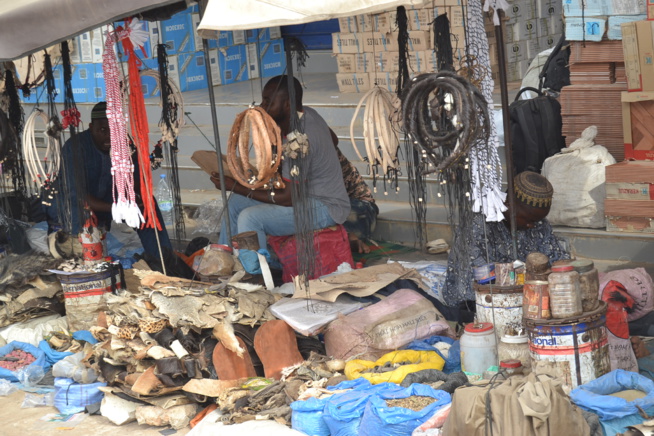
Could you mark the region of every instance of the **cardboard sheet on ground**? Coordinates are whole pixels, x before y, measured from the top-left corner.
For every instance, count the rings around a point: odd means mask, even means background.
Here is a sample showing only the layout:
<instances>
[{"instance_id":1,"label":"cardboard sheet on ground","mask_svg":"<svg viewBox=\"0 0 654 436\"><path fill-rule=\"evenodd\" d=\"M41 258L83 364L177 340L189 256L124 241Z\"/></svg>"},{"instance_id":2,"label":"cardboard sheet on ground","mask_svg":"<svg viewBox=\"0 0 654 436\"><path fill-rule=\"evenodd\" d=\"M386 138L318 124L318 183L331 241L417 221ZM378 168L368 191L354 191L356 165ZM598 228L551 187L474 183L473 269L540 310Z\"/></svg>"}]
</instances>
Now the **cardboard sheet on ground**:
<instances>
[{"instance_id":1,"label":"cardboard sheet on ground","mask_svg":"<svg viewBox=\"0 0 654 436\"><path fill-rule=\"evenodd\" d=\"M335 302L338 296L344 293L357 297L365 297L373 294L399 279L406 279L411 280L426 291L420 274L412 269L408 269L397 263L391 263L354 270L350 272L309 281L309 292L301 288L296 284L295 291L293 298L313 299L331 302Z\"/></svg>"},{"instance_id":2,"label":"cardboard sheet on ground","mask_svg":"<svg viewBox=\"0 0 654 436\"><path fill-rule=\"evenodd\" d=\"M215 151L199 150L200 151L195 151L191 157L191 160L199 166L205 172L210 175L215 172L215 174L219 172L217 157L217 153ZM233 177L227 163L227 158L224 154L222 156L224 175L229 177Z\"/></svg>"}]
</instances>

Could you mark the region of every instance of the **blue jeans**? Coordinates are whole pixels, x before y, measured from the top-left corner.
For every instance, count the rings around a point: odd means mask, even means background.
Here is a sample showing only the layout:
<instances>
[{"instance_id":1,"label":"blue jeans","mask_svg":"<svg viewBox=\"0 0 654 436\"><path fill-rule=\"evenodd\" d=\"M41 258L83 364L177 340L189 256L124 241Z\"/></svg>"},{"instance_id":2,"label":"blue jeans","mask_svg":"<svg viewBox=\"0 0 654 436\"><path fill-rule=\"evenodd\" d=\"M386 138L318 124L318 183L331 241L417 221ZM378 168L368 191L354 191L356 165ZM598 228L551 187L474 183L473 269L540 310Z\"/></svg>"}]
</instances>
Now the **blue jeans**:
<instances>
[{"instance_id":1,"label":"blue jeans","mask_svg":"<svg viewBox=\"0 0 654 436\"><path fill-rule=\"evenodd\" d=\"M257 231L260 248L267 248L267 242L266 235L277 236L287 236L295 233L294 212L293 208L279 205L263 203L238 194L232 194L228 202L231 236L248 231ZM332 226L336 224L330 215L327 207L318 200L310 199L313 209L313 230ZM224 218L221 224L219 239L220 244L231 246L231 241L227 241L227 232Z\"/></svg>"}]
</instances>

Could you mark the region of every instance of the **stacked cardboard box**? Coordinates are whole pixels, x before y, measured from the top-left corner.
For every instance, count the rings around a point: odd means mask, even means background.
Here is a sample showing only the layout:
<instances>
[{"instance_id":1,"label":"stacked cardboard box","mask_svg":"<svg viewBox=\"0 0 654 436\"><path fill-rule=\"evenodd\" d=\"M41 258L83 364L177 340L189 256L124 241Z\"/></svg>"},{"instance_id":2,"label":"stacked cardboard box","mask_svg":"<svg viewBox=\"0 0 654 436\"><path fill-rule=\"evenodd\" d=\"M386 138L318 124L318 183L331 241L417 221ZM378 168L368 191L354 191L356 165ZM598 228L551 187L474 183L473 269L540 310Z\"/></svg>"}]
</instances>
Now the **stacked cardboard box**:
<instances>
[{"instance_id":1,"label":"stacked cardboard box","mask_svg":"<svg viewBox=\"0 0 654 436\"><path fill-rule=\"evenodd\" d=\"M502 23L507 63L507 81L520 81L526 73L532 60L542 51L555 46L559 40L562 32L561 3L556 0L541 0L532 2L521 0L509 1L510 6ZM491 67L494 78L497 82L498 66L495 30L491 17L486 18L486 32L489 40Z\"/></svg>"},{"instance_id":2,"label":"stacked cardboard box","mask_svg":"<svg viewBox=\"0 0 654 436\"><path fill-rule=\"evenodd\" d=\"M396 10L373 15L367 15L339 18L340 32L333 34L333 52L337 58L338 70L336 77L340 92L365 92L376 84L384 87L390 91L395 91L399 67L399 55L396 22ZM438 16L446 13L450 21L451 39L455 60L460 59L465 52L464 43L465 39L464 28L465 0L437 0L438 6L432 5L423 8L407 6L407 13L409 34L408 49L408 66L412 75L435 71L437 62L433 47L433 20Z\"/></svg>"},{"instance_id":3,"label":"stacked cardboard box","mask_svg":"<svg viewBox=\"0 0 654 436\"><path fill-rule=\"evenodd\" d=\"M621 25L624 23L642 20L646 18L646 5L643 1L591 0L562 0L563 10L565 17L565 28L566 38L570 41L593 41L598 42L604 39L615 40L622 39Z\"/></svg>"},{"instance_id":4,"label":"stacked cardboard box","mask_svg":"<svg viewBox=\"0 0 654 436\"><path fill-rule=\"evenodd\" d=\"M654 233L654 174L654 162L646 161L625 161L606 167L606 191L605 210L608 231L621 231L643 233Z\"/></svg>"},{"instance_id":5,"label":"stacked cardboard box","mask_svg":"<svg viewBox=\"0 0 654 436\"><path fill-rule=\"evenodd\" d=\"M623 92L621 97L622 103L622 114L625 156L630 159L643 160L654 160L654 65L652 61L654 54L654 21L644 21L631 22L622 24L624 58L628 88L628 92Z\"/></svg>"},{"instance_id":6,"label":"stacked cardboard box","mask_svg":"<svg viewBox=\"0 0 654 436\"><path fill-rule=\"evenodd\" d=\"M215 33L215 38L208 40L210 63L213 85L227 84L262 77L272 77L284 72L286 64L280 27L233 32L221 31ZM166 44L169 66L169 77L182 92L206 88L208 85L202 39L196 33L200 21L197 4L162 22L143 22L144 30L148 31L150 37L136 53L143 61L145 68L157 70L157 44ZM72 87L76 102L96 102L106 99L102 65L102 56L107 25L75 37L72 41L71 61L73 65ZM158 97L160 90L154 78L142 77L142 90L145 97ZM55 69L55 78L58 90L57 102L63 102L63 79L60 67ZM23 101L30 103L46 100L42 87ZM119 47L119 62L125 63L128 59Z\"/></svg>"},{"instance_id":7,"label":"stacked cardboard box","mask_svg":"<svg viewBox=\"0 0 654 436\"><path fill-rule=\"evenodd\" d=\"M626 82L620 72L625 70L622 53L622 44L618 41L606 41L599 42L571 42L570 69L571 85L563 88L559 97L563 123L562 132L569 146L588 126L595 125L599 128L595 142L606 147L618 162L624 158L624 150L622 138L622 119L616 116L615 109L619 104L622 92L626 90Z\"/></svg>"}]
</instances>

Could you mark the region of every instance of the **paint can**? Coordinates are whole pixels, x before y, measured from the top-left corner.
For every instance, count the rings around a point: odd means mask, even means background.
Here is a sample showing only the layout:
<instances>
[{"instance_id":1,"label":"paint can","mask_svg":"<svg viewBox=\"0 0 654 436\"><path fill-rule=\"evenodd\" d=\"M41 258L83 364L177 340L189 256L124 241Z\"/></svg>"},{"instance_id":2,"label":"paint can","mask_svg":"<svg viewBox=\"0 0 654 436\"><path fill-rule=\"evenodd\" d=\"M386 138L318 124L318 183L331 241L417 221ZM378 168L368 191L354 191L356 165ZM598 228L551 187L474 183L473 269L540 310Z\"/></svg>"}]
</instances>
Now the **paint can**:
<instances>
[{"instance_id":1,"label":"paint can","mask_svg":"<svg viewBox=\"0 0 654 436\"><path fill-rule=\"evenodd\" d=\"M523 287L520 285L508 286L486 285L475 284L476 310L476 320L479 322L489 322L494 324L498 342L505 333L507 329L514 329L521 328L523 324L522 320L523 316Z\"/></svg>"},{"instance_id":2,"label":"paint can","mask_svg":"<svg viewBox=\"0 0 654 436\"><path fill-rule=\"evenodd\" d=\"M548 281L527 281L524 286L523 312L524 318L535 319L550 319L551 317L548 286Z\"/></svg>"},{"instance_id":3,"label":"paint can","mask_svg":"<svg viewBox=\"0 0 654 436\"><path fill-rule=\"evenodd\" d=\"M489 283L495 279L495 264L487 264L476 267L473 268L474 276L475 281L480 284L485 284Z\"/></svg>"},{"instance_id":4,"label":"paint can","mask_svg":"<svg viewBox=\"0 0 654 436\"><path fill-rule=\"evenodd\" d=\"M610 363L607 331L605 326L607 304L602 301L599 308L593 312L587 313L582 316L563 319L541 320L525 319L529 341L532 368L535 368L538 362L547 361L551 363L557 375L567 387L574 388L597 378L611 371Z\"/></svg>"}]
</instances>

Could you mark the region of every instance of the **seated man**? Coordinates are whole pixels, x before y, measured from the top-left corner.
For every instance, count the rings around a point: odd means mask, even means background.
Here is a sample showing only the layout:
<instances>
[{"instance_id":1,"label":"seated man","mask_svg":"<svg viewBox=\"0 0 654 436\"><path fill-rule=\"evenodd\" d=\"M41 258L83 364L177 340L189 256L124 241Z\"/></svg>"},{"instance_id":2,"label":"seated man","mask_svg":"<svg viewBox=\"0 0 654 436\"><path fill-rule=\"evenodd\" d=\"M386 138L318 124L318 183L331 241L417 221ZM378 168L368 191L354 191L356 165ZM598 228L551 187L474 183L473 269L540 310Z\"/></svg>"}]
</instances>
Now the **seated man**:
<instances>
[{"instance_id":1,"label":"seated man","mask_svg":"<svg viewBox=\"0 0 654 436\"><path fill-rule=\"evenodd\" d=\"M109 125L106 114L106 102L99 102L93 108L91 114L91 122L88 129L76 135L82 155L78 158L78 162L84 162L87 193L83 193L89 207L97 217L99 227L110 229L112 218L113 186L111 167L110 150L111 146ZM71 138L64 144L62 152L66 170L65 177L72 205L76 205L78 192L76 191L74 173L73 139ZM150 228L136 230L146 253L156 258L160 256L154 229ZM159 221L162 225L162 230L158 232L158 238L162 249L173 250L167 231L163 225L163 219L157 205L156 210ZM60 223L55 200L47 209L48 220L53 223ZM71 233L75 235L80 232L81 226L78 215L73 212ZM135 183L135 192L139 198L139 175L137 163L137 159L133 158L135 165L134 177ZM67 195L61 191L59 195Z\"/></svg>"},{"instance_id":2,"label":"seated man","mask_svg":"<svg viewBox=\"0 0 654 436\"><path fill-rule=\"evenodd\" d=\"M313 210L313 228L318 229L344 223L350 211L350 205L341 174L340 166L329 129L324 119L313 109L302 105L302 87L298 80L294 79L297 112L303 112L301 120L309 140L308 173L306 181ZM286 187L282 189L275 189L275 195L271 196L269 191L254 191L237 183L234 179L226 176L224 189L233 192L229 200L229 215L232 235L248 231L257 231L260 248L267 248L266 235L279 236L287 236L295 233L294 210L291 196L290 161L286 158L282 163L282 174L286 182ZM279 126L283 138L289 133L291 116L287 76L276 76L268 81L262 92L262 101L261 105ZM223 219L218 243L231 245L227 238L226 227ZM216 188L221 189L218 173L214 173L211 178Z\"/></svg>"},{"instance_id":3,"label":"seated man","mask_svg":"<svg viewBox=\"0 0 654 436\"><path fill-rule=\"evenodd\" d=\"M360 239L369 240L376 225L376 220L379 210L371 191L357 169L342 153L337 147L336 149L341 168L346 190L350 200L351 211L347 219L343 224L348 233L349 238L352 251L359 253L369 253L370 249L366 243ZM335 145L339 142L332 131Z\"/></svg>"},{"instance_id":4,"label":"seated man","mask_svg":"<svg viewBox=\"0 0 654 436\"><path fill-rule=\"evenodd\" d=\"M475 295L473 287L473 268L489 263L499 263L514 262L510 226L510 210L504 212L505 219L500 222L486 222L483 214L475 214L472 226L472 233L465 235L456 233L455 239L464 238L460 245L453 245L467 247L468 262L460 262L455 257L454 251L450 252L446 281L443 293L446 304L452 308L464 300L475 300ZM546 178L536 173L526 171L517 175L514 180L514 200L517 232L516 236L517 256L519 260L524 261L530 252L539 252L548 256L551 262L556 260L569 258L569 254L564 250L559 239L554 235L550 224L545 218L549 212L552 200L553 190L552 186Z\"/></svg>"}]
</instances>

